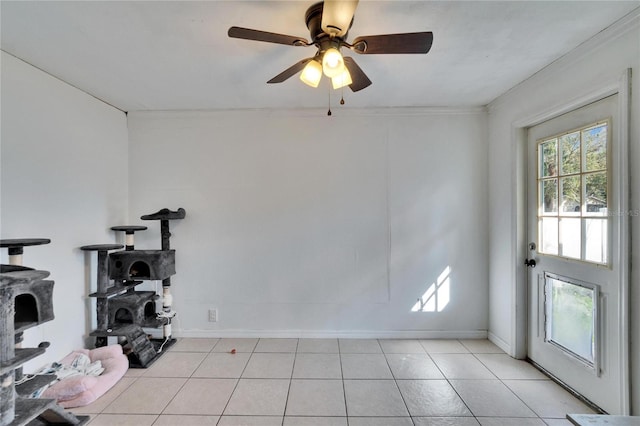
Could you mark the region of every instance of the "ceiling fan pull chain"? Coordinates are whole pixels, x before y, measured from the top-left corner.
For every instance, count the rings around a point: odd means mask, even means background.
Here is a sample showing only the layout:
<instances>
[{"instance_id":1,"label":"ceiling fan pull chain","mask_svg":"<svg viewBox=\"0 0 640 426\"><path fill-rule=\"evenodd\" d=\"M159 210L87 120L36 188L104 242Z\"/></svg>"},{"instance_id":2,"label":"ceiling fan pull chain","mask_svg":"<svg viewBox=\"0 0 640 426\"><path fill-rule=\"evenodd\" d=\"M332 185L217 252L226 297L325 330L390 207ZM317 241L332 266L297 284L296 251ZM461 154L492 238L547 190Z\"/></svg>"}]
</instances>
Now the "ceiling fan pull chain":
<instances>
[{"instance_id":1,"label":"ceiling fan pull chain","mask_svg":"<svg viewBox=\"0 0 640 426\"><path fill-rule=\"evenodd\" d=\"M331 100L331 89L329 86L328 91L328 110L327 115L330 116L332 115L331 108L330 110Z\"/></svg>"},{"instance_id":2,"label":"ceiling fan pull chain","mask_svg":"<svg viewBox=\"0 0 640 426\"><path fill-rule=\"evenodd\" d=\"M341 96L340 105L344 105L345 104L344 97L344 86L342 86L341 89Z\"/></svg>"}]
</instances>

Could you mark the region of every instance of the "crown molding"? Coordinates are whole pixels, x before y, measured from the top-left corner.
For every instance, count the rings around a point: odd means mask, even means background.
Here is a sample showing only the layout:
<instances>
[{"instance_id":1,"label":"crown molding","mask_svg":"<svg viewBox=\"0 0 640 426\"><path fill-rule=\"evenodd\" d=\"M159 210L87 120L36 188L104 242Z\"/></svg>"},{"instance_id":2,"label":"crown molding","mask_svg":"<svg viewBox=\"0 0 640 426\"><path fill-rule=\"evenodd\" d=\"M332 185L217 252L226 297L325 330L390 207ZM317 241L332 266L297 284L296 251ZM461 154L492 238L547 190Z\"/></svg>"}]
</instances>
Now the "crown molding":
<instances>
[{"instance_id":1,"label":"crown molding","mask_svg":"<svg viewBox=\"0 0 640 426\"><path fill-rule=\"evenodd\" d=\"M326 108L276 109L229 109L207 110L195 110L129 111L129 117L144 117L170 119L174 118L179 119L188 117L193 118L197 117L210 118L220 116L253 114L274 117L282 116L287 117L314 117L330 119L340 119L346 117L375 116L394 117L445 115L465 115L486 114L487 108L483 106L477 107L400 107L378 108L350 108L338 107L332 108L332 115L328 117Z\"/></svg>"}]
</instances>

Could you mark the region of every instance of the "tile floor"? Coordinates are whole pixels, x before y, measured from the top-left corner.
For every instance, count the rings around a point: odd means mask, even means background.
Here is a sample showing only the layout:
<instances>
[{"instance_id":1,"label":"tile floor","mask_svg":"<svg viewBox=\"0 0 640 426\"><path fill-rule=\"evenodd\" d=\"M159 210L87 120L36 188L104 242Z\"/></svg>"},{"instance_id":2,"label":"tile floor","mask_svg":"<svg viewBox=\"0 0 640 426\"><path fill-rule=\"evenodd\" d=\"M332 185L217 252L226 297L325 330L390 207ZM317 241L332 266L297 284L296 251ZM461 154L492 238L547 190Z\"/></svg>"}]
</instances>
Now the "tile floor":
<instances>
[{"instance_id":1,"label":"tile floor","mask_svg":"<svg viewBox=\"0 0 640 426\"><path fill-rule=\"evenodd\" d=\"M512 359L487 340L285 339L196 339L182 338L148 369L130 369L125 377L104 396L89 406L71 410L77 414L91 414L90 426L144 425L165 426L218 425L275 425L294 426L317 425L338 426L471 425L558 426L571 424L564 418L567 413L593 413L590 409L525 362Z\"/></svg>"}]
</instances>

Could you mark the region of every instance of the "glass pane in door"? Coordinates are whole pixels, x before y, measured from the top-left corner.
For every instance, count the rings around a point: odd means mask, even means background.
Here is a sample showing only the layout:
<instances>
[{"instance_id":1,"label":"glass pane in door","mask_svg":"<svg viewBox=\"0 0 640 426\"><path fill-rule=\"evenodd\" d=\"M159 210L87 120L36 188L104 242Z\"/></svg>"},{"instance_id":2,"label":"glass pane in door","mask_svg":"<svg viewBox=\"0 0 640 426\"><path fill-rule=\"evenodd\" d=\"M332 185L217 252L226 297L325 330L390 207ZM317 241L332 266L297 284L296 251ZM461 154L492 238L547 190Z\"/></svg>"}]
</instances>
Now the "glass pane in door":
<instances>
[{"instance_id":1,"label":"glass pane in door","mask_svg":"<svg viewBox=\"0 0 640 426\"><path fill-rule=\"evenodd\" d=\"M607 124L601 124L591 128L583 130L582 134L586 147L586 152L585 171L605 170L607 167Z\"/></svg>"},{"instance_id":2,"label":"glass pane in door","mask_svg":"<svg viewBox=\"0 0 640 426\"><path fill-rule=\"evenodd\" d=\"M560 137L561 149L561 168L560 172L562 175L566 175L578 173L581 171L581 147L580 132L573 132Z\"/></svg>"},{"instance_id":3,"label":"glass pane in door","mask_svg":"<svg viewBox=\"0 0 640 426\"><path fill-rule=\"evenodd\" d=\"M581 258L581 218L561 218L559 228L559 237L561 250L559 254L564 257L579 259Z\"/></svg>"},{"instance_id":4,"label":"glass pane in door","mask_svg":"<svg viewBox=\"0 0 640 426\"><path fill-rule=\"evenodd\" d=\"M596 263L604 264L608 264L608 221L605 219L585 219L585 260Z\"/></svg>"},{"instance_id":5,"label":"glass pane in door","mask_svg":"<svg viewBox=\"0 0 640 426\"><path fill-rule=\"evenodd\" d=\"M558 218L554 217L542 217L540 220L539 230L540 228L540 246L541 252L554 255L558 255Z\"/></svg>"}]
</instances>

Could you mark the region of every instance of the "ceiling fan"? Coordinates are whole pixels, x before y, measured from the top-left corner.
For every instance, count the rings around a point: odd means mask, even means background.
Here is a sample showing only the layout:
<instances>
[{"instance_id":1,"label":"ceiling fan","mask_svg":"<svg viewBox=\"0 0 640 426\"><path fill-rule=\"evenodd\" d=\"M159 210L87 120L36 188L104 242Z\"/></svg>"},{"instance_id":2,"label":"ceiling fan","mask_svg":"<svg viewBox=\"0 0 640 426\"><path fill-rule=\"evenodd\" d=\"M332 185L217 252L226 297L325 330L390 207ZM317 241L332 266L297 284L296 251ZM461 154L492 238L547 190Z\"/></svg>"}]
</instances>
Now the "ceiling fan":
<instances>
[{"instance_id":1,"label":"ceiling fan","mask_svg":"<svg viewBox=\"0 0 640 426\"><path fill-rule=\"evenodd\" d=\"M302 70L300 78L304 83L317 88L323 74L331 78L334 90L347 85L354 93L372 84L367 76L351 57L341 55L340 48L345 47L359 54L427 54L433 43L433 32L422 32L361 36L356 38L349 44L346 39L348 32L352 25L358 0L326 0L310 6L305 15L306 25L310 32L312 42L308 42L305 38L233 26L228 31L228 37L295 46L316 46L317 51L314 56L303 59L271 79L266 83L281 83Z\"/></svg>"}]
</instances>

